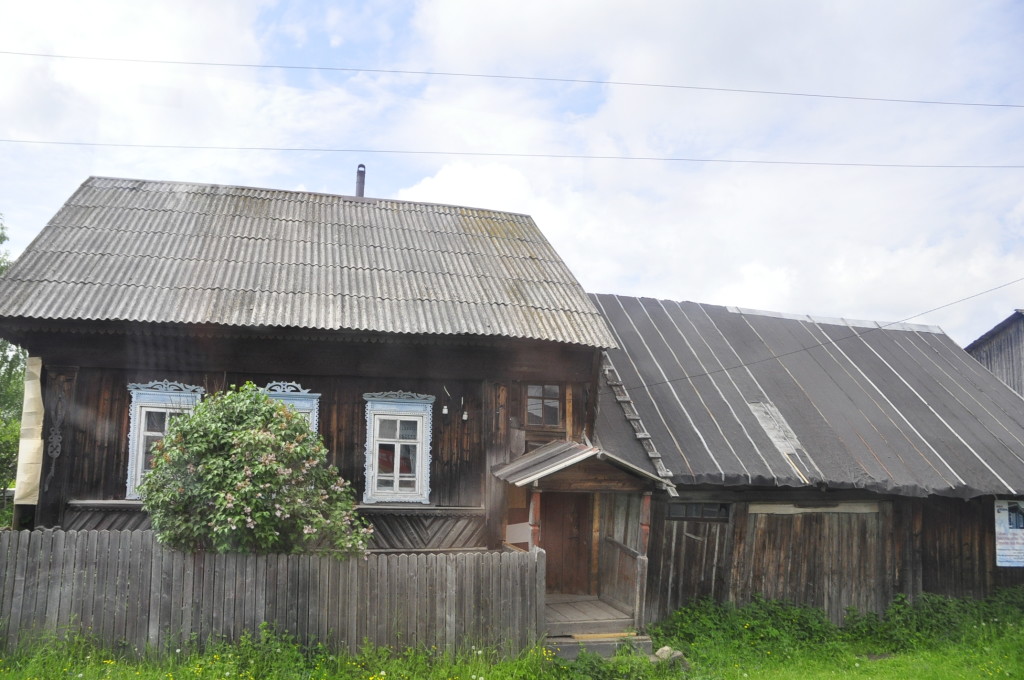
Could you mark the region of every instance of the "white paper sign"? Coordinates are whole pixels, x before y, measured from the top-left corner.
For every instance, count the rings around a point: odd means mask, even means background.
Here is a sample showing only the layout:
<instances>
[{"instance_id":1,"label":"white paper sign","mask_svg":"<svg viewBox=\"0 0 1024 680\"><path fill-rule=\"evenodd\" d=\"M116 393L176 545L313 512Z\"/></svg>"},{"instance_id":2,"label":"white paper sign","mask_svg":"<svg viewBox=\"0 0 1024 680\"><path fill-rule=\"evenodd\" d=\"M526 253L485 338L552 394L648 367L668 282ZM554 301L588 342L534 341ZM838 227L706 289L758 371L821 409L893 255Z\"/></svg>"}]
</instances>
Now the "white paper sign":
<instances>
[{"instance_id":1,"label":"white paper sign","mask_svg":"<svg viewBox=\"0 0 1024 680\"><path fill-rule=\"evenodd\" d=\"M996 564L1000 567L1024 567L1024 500L995 500Z\"/></svg>"}]
</instances>

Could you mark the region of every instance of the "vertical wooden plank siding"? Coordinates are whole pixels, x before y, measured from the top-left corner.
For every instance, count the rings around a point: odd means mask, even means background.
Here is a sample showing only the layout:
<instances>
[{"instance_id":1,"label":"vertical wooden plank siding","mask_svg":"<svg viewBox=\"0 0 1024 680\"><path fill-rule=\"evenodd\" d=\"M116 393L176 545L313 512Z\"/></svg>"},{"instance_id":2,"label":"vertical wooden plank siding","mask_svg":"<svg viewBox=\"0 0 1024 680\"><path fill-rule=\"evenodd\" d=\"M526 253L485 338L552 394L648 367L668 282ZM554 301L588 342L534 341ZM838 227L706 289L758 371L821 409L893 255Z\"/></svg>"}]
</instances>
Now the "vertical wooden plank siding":
<instances>
[{"instance_id":1,"label":"vertical wooden plank siding","mask_svg":"<svg viewBox=\"0 0 1024 680\"><path fill-rule=\"evenodd\" d=\"M731 522L678 521L666 519L666 503L652 503L651 514L652 529L648 551L648 581L644 606L646 622L663 619L676 609L690 602L704 598L712 598L718 601L727 600L730 568L734 561L730 549L732 532L742 532L745 525L745 514L736 510L739 503L733 504L733 517ZM751 569L753 565L736 565L736 570Z\"/></svg>"},{"instance_id":2,"label":"vertical wooden plank siding","mask_svg":"<svg viewBox=\"0 0 1024 680\"><path fill-rule=\"evenodd\" d=\"M766 503L732 502L729 522L667 519L667 503L657 500L652 506L645 622L657 621L684 604L705 597L742 604L757 595L822 608L839 624L848 606L864 611L882 612L899 592L912 597L924 592L960 597L983 597L999 587L1024 584L1024 569L995 567L994 504L990 497L966 500L931 497L923 499L899 498L849 502L876 506L878 511L846 511L841 507L792 507L788 515L764 511Z\"/></svg>"},{"instance_id":3,"label":"vertical wooden plank siding","mask_svg":"<svg viewBox=\"0 0 1024 680\"><path fill-rule=\"evenodd\" d=\"M1024 568L996 567L995 554L994 506L993 498L981 498L965 501L940 501L929 499L915 501L915 527L919 527L921 548L920 580L923 591L955 597L981 597L998 587L1024 584Z\"/></svg>"},{"instance_id":4,"label":"vertical wooden plank siding","mask_svg":"<svg viewBox=\"0 0 1024 680\"><path fill-rule=\"evenodd\" d=\"M1 645L11 648L43 631L79 630L93 634L105 646L170 653L190 640L235 639L267 622L298 639L356 652L365 639L374 644L400 647L421 645L456 650L472 645L492 645L514 654L543 634L544 551L441 554L372 554L366 559L338 560L328 556L182 553L158 545L151 531L66 532L50 530L3 533L0 537L0 609L7 628Z\"/></svg>"}]
</instances>

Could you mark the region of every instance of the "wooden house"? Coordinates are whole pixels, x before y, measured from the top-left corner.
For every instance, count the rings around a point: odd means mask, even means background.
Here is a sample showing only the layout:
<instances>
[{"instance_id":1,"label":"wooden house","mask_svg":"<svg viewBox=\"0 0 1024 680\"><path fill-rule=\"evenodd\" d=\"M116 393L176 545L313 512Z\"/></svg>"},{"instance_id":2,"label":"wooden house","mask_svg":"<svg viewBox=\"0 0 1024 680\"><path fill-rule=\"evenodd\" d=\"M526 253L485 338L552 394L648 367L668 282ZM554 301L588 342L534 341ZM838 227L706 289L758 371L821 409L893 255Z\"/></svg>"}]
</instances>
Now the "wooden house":
<instances>
[{"instance_id":1,"label":"wooden house","mask_svg":"<svg viewBox=\"0 0 1024 680\"><path fill-rule=\"evenodd\" d=\"M1024 491L1024 401L934 327L793 316L696 303L603 295L592 297L612 327L618 347L607 350L600 383L596 444L625 455L645 456L667 470L679 496L656 493L650 515L645 619L656 621L683 603L704 597L744 603L757 594L824 608L838 622L847 607L880 612L898 592L913 596L924 591L954 596L983 596L998 586L1024 583L1024 532L1009 521ZM638 537L616 535L629 547L640 548Z\"/></svg>"},{"instance_id":2,"label":"wooden house","mask_svg":"<svg viewBox=\"0 0 1024 680\"><path fill-rule=\"evenodd\" d=\"M308 416L375 527L375 551L546 550L547 631L591 631L640 627L703 595L742 603L757 593L823 607L838 620L847 605L879 611L898 593L985 594L998 585L1024 582L1011 536L997 532L995 516L1024 492L1024 412L1020 399L934 328L793 317L716 306L586 294L528 216L479 209L290 191L91 177L77 190L0 281L0 334L30 352L16 505L16 524L70 529L137 528L149 526L135 490L148 466L147 449L165 430L169 415L188 411L202 396L249 380Z\"/></svg>"},{"instance_id":3,"label":"wooden house","mask_svg":"<svg viewBox=\"0 0 1024 680\"><path fill-rule=\"evenodd\" d=\"M1020 394L1024 394L1024 310L1015 310L1011 315L965 347L966 351L1006 384Z\"/></svg>"},{"instance_id":4,"label":"wooden house","mask_svg":"<svg viewBox=\"0 0 1024 680\"><path fill-rule=\"evenodd\" d=\"M170 415L188 411L202 396L248 380L299 409L320 432L338 469L357 489L361 510L375 525L375 551L449 551L541 546L555 556L584 542L589 550L603 518L577 497L664 489L664 480L627 459L586 445L594 429L601 350L615 344L599 312L529 216L469 208L290 191L93 177L82 184L0 281L0 334L28 349L31 357L16 520L20 525L68 529L136 528L149 526L135 489L148 468L148 448L163 435ZM585 566L555 558L548 590L592 597L604 589L635 594L635 572L624 587L611 584L598 572L597 545ZM532 488L557 488L543 512L548 532L539 532L540 506L532 523L524 473ZM514 465L527 451L547 461L528 471Z\"/></svg>"}]
</instances>

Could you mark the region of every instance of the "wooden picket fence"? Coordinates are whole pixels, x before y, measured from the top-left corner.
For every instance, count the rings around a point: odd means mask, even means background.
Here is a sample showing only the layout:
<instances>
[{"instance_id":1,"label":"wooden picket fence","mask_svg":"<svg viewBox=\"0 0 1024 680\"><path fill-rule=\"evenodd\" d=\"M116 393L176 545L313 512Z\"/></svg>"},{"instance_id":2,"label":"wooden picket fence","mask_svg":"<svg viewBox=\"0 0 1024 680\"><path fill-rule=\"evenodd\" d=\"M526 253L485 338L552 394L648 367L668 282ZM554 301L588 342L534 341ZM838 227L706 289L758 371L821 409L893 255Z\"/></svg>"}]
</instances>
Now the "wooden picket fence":
<instances>
[{"instance_id":1,"label":"wooden picket fence","mask_svg":"<svg viewBox=\"0 0 1024 680\"><path fill-rule=\"evenodd\" d=\"M372 554L367 558L337 559L329 556L184 553L159 545L151 531L81 531L0 531L0 644L10 649L40 633L86 632L108 646L124 646L129 650L170 651L192 641L236 640L247 631L256 634L263 622L306 643L322 643L332 649L355 651L365 642L395 647L418 646L455 650L486 644L513 654L544 637L544 551L437 554Z\"/></svg>"}]
</instances>

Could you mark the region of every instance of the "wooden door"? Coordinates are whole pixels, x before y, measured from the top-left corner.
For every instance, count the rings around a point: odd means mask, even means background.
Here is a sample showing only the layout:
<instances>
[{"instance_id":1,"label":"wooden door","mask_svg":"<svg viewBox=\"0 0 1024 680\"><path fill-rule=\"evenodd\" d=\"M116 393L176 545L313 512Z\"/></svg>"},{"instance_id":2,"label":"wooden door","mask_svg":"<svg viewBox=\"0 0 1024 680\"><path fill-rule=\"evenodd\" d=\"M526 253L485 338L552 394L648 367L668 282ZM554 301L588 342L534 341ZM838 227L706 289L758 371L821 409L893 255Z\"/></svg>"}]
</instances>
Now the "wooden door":
<instances>
[{"instance_id":1,"label":"wooden door","mask_svg":"<svg viewBox=\"0 0 1024 680\"><path fill-rule=\"evenodd\" d=\"M541 546L546 552L547 592L563 594L591 594L590 579L592 559L592 494L544 492L541 499Z\"/></svg>"}]
</instances>

